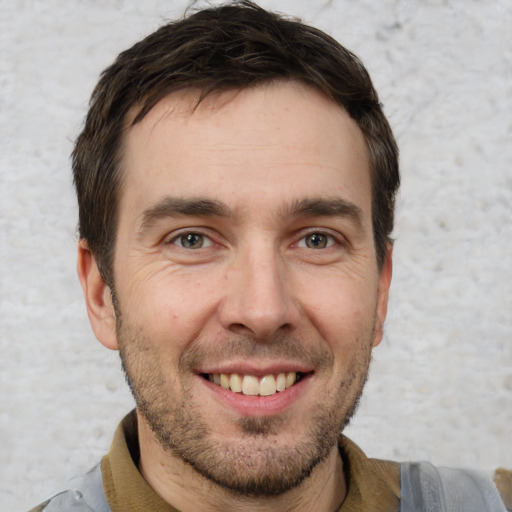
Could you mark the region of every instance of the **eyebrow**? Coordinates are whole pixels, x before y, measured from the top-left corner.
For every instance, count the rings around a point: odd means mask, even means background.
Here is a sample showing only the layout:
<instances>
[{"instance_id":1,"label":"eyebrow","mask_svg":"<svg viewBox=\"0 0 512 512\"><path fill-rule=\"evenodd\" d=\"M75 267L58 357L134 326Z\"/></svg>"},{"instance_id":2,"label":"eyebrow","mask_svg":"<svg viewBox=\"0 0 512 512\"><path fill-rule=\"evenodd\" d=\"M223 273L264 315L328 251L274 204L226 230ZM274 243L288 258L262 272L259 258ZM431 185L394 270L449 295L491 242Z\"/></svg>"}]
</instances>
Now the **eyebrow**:
<instances>
[{"instance_id":1,"label":"eyebrow","mask_svg":"<svg viewBox=\"0 0 512 512\"><path fill-rule=\"evenodd\" d=\"M150 228L159 221L165 218L180 216L201 216L210 217L215 216L222 217L226 217L230 215L230 210L225 204L218 201L200 198L196 199L192 198L188 199L168 196L148 208L143 212L139 230L140 233Z\"/></svg>"},{"instance_id":2,"label":"eyebrow","mask_svg":"<svg viewBox=\"0 0 512 512\"><path fill-rule=\"evenodd\" d=\"M166 196L155 204L144 210L138 232L142 233L153 226L162 219L180 216L211 217L231 217L235 214L226 204L219 201L202 198L185 198ZM347 217L353 220L360 229L364 231L363 212L357 205L341 198L326 199L322 198L309 198L296 201L282 207L277 214L280 218L300 217Z\"/></svg>"},{"instance_id":3,"label":"eyebrow","mask_svg":"<svg viewBox=\"0 0 512 512\"><path fill-rule=\"evenodd\" d=\"M297 201L290 206L284 208L281 214L282 216L301 217L347 217L353 220L361 230L364 228L362 209L353 203L341 198L323 199L325 198L311 198Z\"/></svg>"}]
</instances>

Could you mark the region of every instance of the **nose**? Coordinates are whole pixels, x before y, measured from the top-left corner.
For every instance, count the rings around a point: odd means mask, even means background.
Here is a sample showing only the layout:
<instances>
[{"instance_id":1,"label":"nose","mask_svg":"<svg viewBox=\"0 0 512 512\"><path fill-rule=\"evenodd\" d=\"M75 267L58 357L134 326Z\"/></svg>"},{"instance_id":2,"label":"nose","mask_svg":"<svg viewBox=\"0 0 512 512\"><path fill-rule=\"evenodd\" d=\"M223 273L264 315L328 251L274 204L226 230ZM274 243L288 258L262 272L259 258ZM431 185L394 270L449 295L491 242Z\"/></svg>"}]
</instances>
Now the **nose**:
<instances>
[{"instance_id":1,"label":"nose","mask_svg":"<svg viewBox=\"0 0 512 512\"><path fill-rule=\"evenodd\" d=\"M223 301L220 307L220 320L223 328L238 334L251 335L261 341L269 340L274 335L294 330L300 317L298 304L293 295L287 267L285 262L280 258L275 249L268 247L264 249L241 251L227 272L227 284Z\"/></svg>"}]
</instances>

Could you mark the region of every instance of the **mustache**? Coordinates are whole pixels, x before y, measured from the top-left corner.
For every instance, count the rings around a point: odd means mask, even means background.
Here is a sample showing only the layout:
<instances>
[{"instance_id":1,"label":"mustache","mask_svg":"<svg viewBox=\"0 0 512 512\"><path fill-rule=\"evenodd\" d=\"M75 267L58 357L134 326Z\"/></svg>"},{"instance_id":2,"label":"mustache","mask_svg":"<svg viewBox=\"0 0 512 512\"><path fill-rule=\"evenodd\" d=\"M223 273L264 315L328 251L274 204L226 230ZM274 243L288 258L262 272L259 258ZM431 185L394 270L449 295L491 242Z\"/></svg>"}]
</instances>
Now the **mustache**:
<instances>
[{"instance_id":1,"label":"mustache","mask_svg":"<svg viewBox=\"0 0 512 512\"><path fill-rule=\"evenodd\" d=\"M210 365L231 359L235 357L246 359L256 358L267 359L284 359L289 362L293 362L320 369L330 366L333 359L331 352L324 346L318 344L304 343L301 339L294 336L280 335L263 341L249 335L235 336L220 340L195 340L182 354L179 361L179 369L185 371L198 368L199 366Z\"/></svg>"}]
</instances>

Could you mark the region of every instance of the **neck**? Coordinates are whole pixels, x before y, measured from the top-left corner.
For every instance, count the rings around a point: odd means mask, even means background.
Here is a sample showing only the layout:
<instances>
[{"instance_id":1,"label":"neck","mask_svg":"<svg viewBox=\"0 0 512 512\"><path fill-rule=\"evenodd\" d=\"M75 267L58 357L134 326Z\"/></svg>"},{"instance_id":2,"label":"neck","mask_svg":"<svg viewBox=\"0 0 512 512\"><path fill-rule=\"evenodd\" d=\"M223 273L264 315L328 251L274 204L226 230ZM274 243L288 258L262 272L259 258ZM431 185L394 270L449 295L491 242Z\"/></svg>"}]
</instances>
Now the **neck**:
<instances>
[{"instance_id":1,"label":"neck","mask_svg":"<svg viewBox=\"0 0 512 512\"><path fill-rule=\"evenodd\" d=\"M208 480L183 461L162 448L147 425L138 414L138 426L140 450L139 470L144 478L156 493L168 503L182 512L210 512L230 510L258 512L257 511L303 512L313 510L320 512L332 512L339 509L346 496L346 484L341 457L337 446L334 446L326 460L317 465L309 477L304 480L299 486L278 496L270 497L247 497L227 490Z\"/></svg>"}]
</instances>

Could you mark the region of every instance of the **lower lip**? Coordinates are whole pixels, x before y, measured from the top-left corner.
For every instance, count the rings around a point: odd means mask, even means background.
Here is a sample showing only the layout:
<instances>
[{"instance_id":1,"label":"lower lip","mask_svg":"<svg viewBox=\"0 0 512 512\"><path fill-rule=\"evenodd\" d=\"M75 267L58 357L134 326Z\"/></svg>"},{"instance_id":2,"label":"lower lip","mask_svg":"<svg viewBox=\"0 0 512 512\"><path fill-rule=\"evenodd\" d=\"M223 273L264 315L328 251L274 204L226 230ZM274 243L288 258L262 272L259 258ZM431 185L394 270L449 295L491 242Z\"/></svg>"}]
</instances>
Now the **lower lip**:
<instances>
[{"instance_id":1,"label":"lower lip","mask_svg":"<svg viewBox=\"0 0 512 512\"><path fill-rule=\"evenodd\" d=\"M297 383L281 392L268 396L250 396L228 390L207 380L202 377L199 377L205 386L213 393L215 398L228 407L245 417L260 417L278 414L284 411L292 405L305 392L312 374L306 374Z\"/></svg>"}]
</instances>

